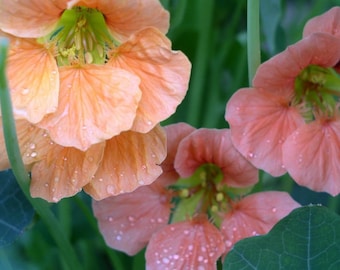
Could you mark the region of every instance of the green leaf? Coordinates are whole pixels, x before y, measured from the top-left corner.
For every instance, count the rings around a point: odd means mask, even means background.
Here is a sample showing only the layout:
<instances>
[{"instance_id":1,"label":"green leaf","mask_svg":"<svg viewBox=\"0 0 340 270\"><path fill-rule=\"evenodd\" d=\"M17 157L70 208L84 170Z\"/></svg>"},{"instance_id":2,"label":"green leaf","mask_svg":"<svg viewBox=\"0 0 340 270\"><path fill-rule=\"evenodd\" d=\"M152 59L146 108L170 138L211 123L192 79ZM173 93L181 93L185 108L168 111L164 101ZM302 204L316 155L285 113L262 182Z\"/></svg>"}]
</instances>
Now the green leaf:
<instances>
[{"instance_id":1,"label":"green leaf","mask_svg":"<svg viewBox=\"0 0 340 270\"><path fill-rule=\"evenodd\" d=\"M0 181L1 185L0 192L0 247L7 245L13 242L24 230L31 222L34 214L34 211L31 205L27 200L17 183L11 170L5 171L0 171Z\"/></svg>"},{"instance_id":2,"label":"green leaf","mask_svg":"<svg viewBox=\"0 0 340 270\"><path fill-rule=\"evenodd\" d=\"M234 248L229 252L224 261L223 270L240 269L246 270L251 269L325 269L329 270L334 269L340 269L340 217L326 207L320 206L307 206L296 209L274 226L270 232L266 235L253 237L244 239L235 244Z\"/></svg>"}]
</instances>

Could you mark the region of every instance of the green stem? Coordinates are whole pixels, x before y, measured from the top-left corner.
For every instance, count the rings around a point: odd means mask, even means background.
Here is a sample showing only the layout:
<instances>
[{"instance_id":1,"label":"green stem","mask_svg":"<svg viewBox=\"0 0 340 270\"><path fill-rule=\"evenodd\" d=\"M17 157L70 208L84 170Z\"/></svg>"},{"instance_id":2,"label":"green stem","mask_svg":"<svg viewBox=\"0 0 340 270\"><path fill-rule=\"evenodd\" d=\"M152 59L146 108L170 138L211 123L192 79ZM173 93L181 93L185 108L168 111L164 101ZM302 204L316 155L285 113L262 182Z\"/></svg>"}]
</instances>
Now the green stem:
<instances>
[{"instance_id":1,"label":"green stem","mask_svg":"<svg viewBox=\"0 0 340 270\"><path fill-rule=\"evenodd\" d=\"M59 222L51 211L47 202L40 199L33 199L30 195L29 189L30 177L24 166L20 151L16 132L15 121L13 117L11 100L8 88L5 69L8 47L9 43L7 39L3 38L0 38L0 100L4 135L7 152L13 173L21 189L33 207L47 227L59 248L60 251L68 265L69 269L82 269L82 268L73 249L71 244L66 237L61 227Z\"/></svg>"},{"instance_id":2,"label":"green stem","mask_svg":"<svg viewBox=\"0 0 340 270\"><path fill-rule=\"evenodd\" d=\"M259 11L260 13L259 4L259 0L248 0L247 5L247 42L248 48L247 46L248 58L248 75L249 85L252 86L252 81L257 69L261 62L260 41L260 26Z\"/></svg>"}]
</instances>

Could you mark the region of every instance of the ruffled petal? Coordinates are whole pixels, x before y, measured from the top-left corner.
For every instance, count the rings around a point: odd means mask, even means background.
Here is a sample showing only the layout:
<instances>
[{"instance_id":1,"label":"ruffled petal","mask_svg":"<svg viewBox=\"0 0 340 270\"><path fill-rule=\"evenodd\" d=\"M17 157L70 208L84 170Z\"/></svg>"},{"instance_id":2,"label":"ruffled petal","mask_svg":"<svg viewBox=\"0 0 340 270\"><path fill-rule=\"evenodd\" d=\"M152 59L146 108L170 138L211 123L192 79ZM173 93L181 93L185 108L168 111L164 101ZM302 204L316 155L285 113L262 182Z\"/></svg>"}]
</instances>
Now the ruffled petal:
<instances>
[{"instance_id":1,"label":"ruffled petal","mask_svg":"<svg viewBox=\"0 0 340 270\"><path fill-rule=\"evenodd\" d=\"M318 32L323 32L328 33L337 37L340 37L340 7L333 7L328 11L324 13L309 20L306 24L303 31L303 37L305 37L311 34Z\"/></svg>"},{"instance_id":2,"label":"ruffled petal","mask_svg":"<svg viewBox=\"0 0 340 270\"><path fill-rule=\"evenodd\" d=\"M110 65L121 68L137 75L141 80L140 88L142 92L142 96L132 130L139 132L147 132L152 129L155 125L169 117L174 112L185 96L187 90L190 75L191 65L186 56L181 52L175 51L171 51L171 43L164 35L157 30L152 28L147 28L133 35L130 40L120 46L109 61Z\"/></svg>"},{"instance_id":3,"label":"ruffled petal","mask_svg":"<svg viewBox=\"0 0 340 270\"><path fill-rule=\"evenodd\" d=\"M109 139L123 131L130 129L135 117L137 106L141 97L141 93L139 89L139 79L135 76L125 71L106 66L92 65L87 65L80 67L61 67L60 72L61 84L59 102L58 108L56 112L45 117L39 125L48 130L52 139L59 144L68 147L75 147L81 150L86 150L93 144Z\"/></svg>"},{"instance_id":4,"label":"ruffled petal","mask_svg":"<svg viewBox=\"0 0 340 270\"><path fill-rule=\"evenodd\" d=\"M258 180L258 170L254 167L236 150L232 144L230 136L230 130L226 129L208 129L202 128L193 132L184 138L179 145L175 160L175 168L181 177L190 177L195 171L199 167L204 164L212 163L219 167L222 171L224 176L224 180L227 185L233 187L246 187L255 184Z\"/></svg>"},{"instance_id":5,"label":"ruffled petal","mask_svg":"<svg viewBox=\"0 0 340 270\"><path fill-rule=\"evenodd\" d=\"M283 146L283 161L289 173L298 184L305 186L315 191L324 191L334 196L340 193L340 181L339 177L340 173L340 120L330 120L320 119L309 124L304 125L298 129L290 136L287 139Z\"/></svg>"},{"instance_id":6,"label":"ruffled petal","mask_svg":"<svg viewBox=\"0 0 340 270\"><path fill-rule=\"evenodd\" d=\"M160 165L166 155L166 138L163 129L158 126L148 133L144 134L128 131L120 134L107 141L104 156L101 165L95 174L92 181L83 189L88 193L96 200L101 200L110 196L133 191L138 187L152 183L162 172Z\"/></svg>"},{"instance_id":7,"label":"ruffled petal","mask_svg":"<svg viewBox=\"0 0 340 270\"><path fill-rule=\"evenodd\" d=\"M24 118L33 123L37 123L47 114L55 111L58 105L59 83L59 74L57 64L52 53L42 45L30 40L12 38L10 48L8 59L8 68L7 72L13 105L14 114L18 118Z\"/></svg>"},{"instance_id":8,"label":"ruffled petal","mask_svg":"<svg viewBox=\"0 0 340 270\"><path fill-rule=\"evenodd\" d=\"M328 34L322 33L315 33L290 46L284 51L276 55L267 61L261 64L257 70L253 82L253 86L257 88L262 88L274 94L282 95L293 94L294 92L294 85L296 77L298 76L303 69L310 65L316 65L324 67L333 67L340 61L340 39L334 37Z\"/></svg>"},{"instance_id":9,"label":"ruffled petal","mask_svg":"<svg viewBox=\"0 0 340 270\"><path fill-rule=\"evenodd\" d=\"M142 186L132 192L110 197L100 201L93 201L92 205L94 214L98 221L100 231L104 238L107 245L114 249L122 251L130 255L134 255L140 251L148 242L153 233L167 225L170 214L171 204L171 197L167 190L156 181L152 184L148 186Z\"/></svg>"},{"instance_id":10,"label":"ruffled petal","mask_svg":"<svg viewBox=\"0 0 340 270\"><path fill-rule=\"evenodd\" d=\"M216 269L216 265L217 259L221 256L225 249L221 234L218 229L207 220L207 218L198 217L191 221L185 221L168 225L154 234L153 235L147 247L145 256L146 258L146 265L148 270L173 269L207 269L211 270Z\"/></svg>"},{"instance_id":11,"label":"ruffled petal","mask_svg":"<svg viewBox=\"0 0 340 270\"><path fill-rule=\"evenodd\" d=\"M55 26L67 4L68 0L43 0L45 1L37 0L0 0L0 29L15 36L27 38L36 38L44 36L51 32Z\"/></svg>"},{"instance_id":12,"label":"ruffled petal","mask_svg":"<svg viewBox=\"0 0 340 270\"><path fill-rule=\"evenodd\" d=\"M154 27L159 29L165 35L169 28L169 12L164 9L158 0L136 0L122 1L100 0L76 0L71 2L70 0L69 7L76 5L79 6L84 5L92 8L96 8L102 12L105 18L107 25L115 38L121 42L125 41L134 33L146 27Z\"/></svg>"},{"instance_id":13,"label":"ruffled petal","mask_svg":"<svg viewBox=\"0 0 340 270\"><path fill-rule=\"evenodd\" d=\"M290 213L294 209L301 206L291 198L288 193L273 191L269 192L261 192L250 195L244 198L232 206L232 210L225 217L221 226L221 231L224 237L226 247L228 252L236 242L244 238L266 233L270 231L273 226L280 220Z\"/></svg>"},{"instance_id":14,"label":"ruffled petal","mask_svg":"<svg viewBox=\"0 0 340 270\"><path fill-rule=\"evenodd\" d=\"M105 143L94 145L85 152L83 152L75 148L68 147L66 148L55 144L46 157L46 158L35 164L32 169L32 179L30 187L30 190L32 197L39 197L51 202L57 202L63 198L72 196L81 191L82 187L88 183L100 164L103 156Z\"/></svg>"},{"instance_id":15,"label":"ruffled petal","mask_svg":"<svg viewBox=\"0 0 340 270\"><path fill-rule=\"evenodd\" d=\"M230 126L232 140L237 150L255 166L275 176L279 176L287 172L282 161L282 145L288 136L301 125L305 123L297 108L289 106L290 100L289 96L280 96L274 95L262 89L249 88L238 90L227 103L225 117Z\"/></svg>"},{"instance_id":16,"label":"ruffled petal","mask_svg":"<svg viewBox=\"0 0 340 270\"><path fill-rule=\"evenodd\" d=\"M29 122L25 120L16 120L16 127L17 135L20 151L22 156L23 162L28 167L35 162L45 158L46 154L50 151L52 142L45 130L38 128ZM9 160L8 159L5 144L3 132L1 132L0 137L0 154L1 152L0 161L0 170L2 170L10 168ZM0 117L0 130L3 130L2 120Z\"/></svg>"}]
</instances>

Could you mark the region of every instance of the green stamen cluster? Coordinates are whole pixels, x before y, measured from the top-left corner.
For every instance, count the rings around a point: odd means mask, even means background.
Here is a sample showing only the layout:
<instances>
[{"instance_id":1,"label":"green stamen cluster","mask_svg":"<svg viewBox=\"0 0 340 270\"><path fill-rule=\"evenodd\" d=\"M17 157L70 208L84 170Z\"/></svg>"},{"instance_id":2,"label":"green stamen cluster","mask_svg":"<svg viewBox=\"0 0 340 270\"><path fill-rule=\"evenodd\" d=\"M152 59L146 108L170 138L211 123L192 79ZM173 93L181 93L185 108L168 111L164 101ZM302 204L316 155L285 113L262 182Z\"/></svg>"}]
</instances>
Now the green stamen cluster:
<instances>
[{"instance_id":1,"label":"green stamen cluster","mask_svg":"<svg viewBox=\"0 0 340 270\"><path fill-rule=\"evenodd\" d=\"M303 104L306 109L305 115L306 121L315 120L315 116L320 114L327 117L332 117L336 111L339 95L340 97L340 78L338 73L333 68L326 68L314 65L310 65L304 69L303 69L295 81L295 94L294 105Z\"/></svg>"},{"instance_id":2,"label":"green stamen cluster","mask_svg":"<svg viewBox=\"0 0 340 270\"><path fill-rule=\"evenodd\" d=\"M110 34L105 22L105 19L102 13L98 10L84 7L76 7L64 11L55 30L43 39L54 44L57 51L57 60L59 65L86 64L104 64L107 60L107 52L116 45L118 45Z\"/></svg>"}]
</instances>

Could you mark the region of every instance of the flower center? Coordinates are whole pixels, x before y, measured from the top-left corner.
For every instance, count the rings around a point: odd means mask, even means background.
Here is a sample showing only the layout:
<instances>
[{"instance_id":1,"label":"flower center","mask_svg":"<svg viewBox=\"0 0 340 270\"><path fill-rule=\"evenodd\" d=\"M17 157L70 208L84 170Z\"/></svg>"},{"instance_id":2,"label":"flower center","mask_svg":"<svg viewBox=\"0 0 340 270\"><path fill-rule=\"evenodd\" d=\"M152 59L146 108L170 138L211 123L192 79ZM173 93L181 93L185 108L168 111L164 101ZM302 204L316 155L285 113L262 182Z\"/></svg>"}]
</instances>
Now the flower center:
<instances>
[{"instance_id":1,"label":"flower center","mask_svg":"<svg viewBox=\"0 0 340 270\"><path fill-rule=\"evenodd\" d=\"M93 64L104 64L107 60L107 51L116 45L118 45L110 34L105 22L103 14L99 10L78 6L64 11L54 31L44 38L44 40L53 43L56 49L58 66L79 64L78 65L95 63Z\"/></svg>"},{"instance_id":2,"label":"flower center","mask_svg":"<svg viewBox=\"0 0 340 270\"><path fill-rule=\"evenodd\" d=\"M190 178L181 178L172 188L176 191L178 195L174 200L176 205L171 219L171 223L177 222L192 217L199 215L203 213L208 215L212 220L215 225L219 227L222 220L220 214L228 212L230 209L230 202L238 196L249 192L250 188L239 189L228 187L223 181L223 173L219 167L215 164L207 163L198 168Z\"/></svg>"},{"instance_id":3,"label":"flower center","mask_svg":"<svg viewBox=\"0 0 340 270\"><path fill-rule=\"evenodd\" d=\"M326 68L314 65L310 65L303 69L295 80L295 90L294 105L302 105L305 119L308 122L315 119L319 115L329 118L333 117L336 112L338 101L340 94L340 78L338 73L333 68Z\"/></svg>"}]
</instances>

